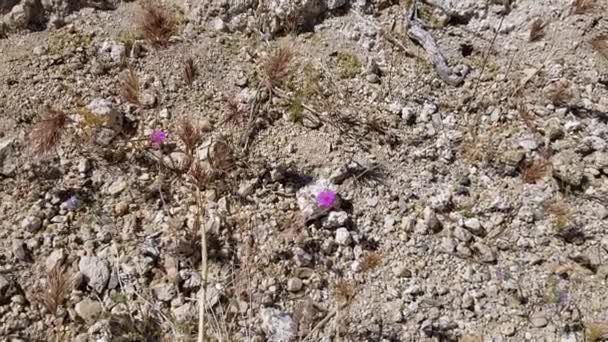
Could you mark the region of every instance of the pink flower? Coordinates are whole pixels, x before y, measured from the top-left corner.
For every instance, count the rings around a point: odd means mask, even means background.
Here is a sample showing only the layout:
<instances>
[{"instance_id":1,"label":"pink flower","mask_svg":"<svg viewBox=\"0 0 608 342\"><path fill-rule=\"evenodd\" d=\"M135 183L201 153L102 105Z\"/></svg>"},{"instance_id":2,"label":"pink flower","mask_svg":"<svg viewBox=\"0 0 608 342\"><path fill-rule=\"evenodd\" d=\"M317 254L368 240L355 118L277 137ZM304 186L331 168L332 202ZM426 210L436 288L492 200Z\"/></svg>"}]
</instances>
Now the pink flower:
<instances>
[{"instance_id":1,"label":"pink flower","mask_svg":"<svg viewBox=\"0 0 608 342\"><path fill-rule=\"evenodd\" d=\"M328 208L334 205L336 198L336 192L330 189L322 189L317 195L317 205L320 207L324 208Z\"/></svg>"},{"instance_id":2,"label":"pink flower","mask_svg":"<svg viewBox=\"0 0 608 342\"><path fill-rule=\"evenodd\" d=\"M149 138L152 145L156 147L160 147L165 140L166 140L168 136L166 132L160 129L155 129L151 134Z\"/></svg>"}]
</instances>

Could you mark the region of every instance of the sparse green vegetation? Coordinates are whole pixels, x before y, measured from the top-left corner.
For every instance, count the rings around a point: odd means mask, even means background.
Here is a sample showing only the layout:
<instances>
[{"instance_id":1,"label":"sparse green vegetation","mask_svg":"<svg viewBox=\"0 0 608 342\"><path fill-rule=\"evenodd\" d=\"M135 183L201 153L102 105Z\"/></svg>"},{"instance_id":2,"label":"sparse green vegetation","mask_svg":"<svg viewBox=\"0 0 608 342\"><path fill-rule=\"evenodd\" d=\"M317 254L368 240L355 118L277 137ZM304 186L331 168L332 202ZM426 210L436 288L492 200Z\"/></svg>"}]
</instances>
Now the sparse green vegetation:
<instances>
[{"instance_id":1,"label":"sparse green vegetation","mask_svg":"<svg viewBox=\"0 0 608 342\"><path fill-rule=\"evenodd\" d=\"M336 58L338 65L338 75L342 78L353 78L358 75L361 71L361 63L358 57L352 53L343 51L338 53Z\"/></svg>"}]
</instances>

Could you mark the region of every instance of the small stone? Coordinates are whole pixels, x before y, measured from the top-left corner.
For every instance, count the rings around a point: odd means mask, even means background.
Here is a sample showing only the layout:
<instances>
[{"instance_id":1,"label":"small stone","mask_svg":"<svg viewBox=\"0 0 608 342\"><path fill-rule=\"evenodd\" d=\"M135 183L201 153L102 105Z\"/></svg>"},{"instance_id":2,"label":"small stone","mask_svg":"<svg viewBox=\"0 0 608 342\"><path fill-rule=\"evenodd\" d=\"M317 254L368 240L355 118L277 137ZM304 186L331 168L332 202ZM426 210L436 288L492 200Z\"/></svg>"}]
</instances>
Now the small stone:
<instances>
[{"instance_id":1,"label":"small stone","mask_svg":"<svg viewBox=\"0 0 608 342\"><path fill-rule=\"evenodd\" d=\"M426 228L428 232L436 233L440 231L442 229L442 225L437 216L434 210L430 207L426 207L423 212L423 220Z\"/></svg>"},{"instance_id":2,"label":"small stone","mask_svg":"<svg viewBox=\"0 0 608 342\"><path fill-rule=\"evenodd\" d=\"M171 118L171 115L168 109L167 108L163 108L159 113L159 117L163 119L167 119Z\"/></svg>"},{"instance_id":3,"label":"small stone","mask_svg":"<svg viewBox=\"0 0 608 342\"><path fill-rule=\"evenodd\" d=\"M533 326L537 328L541 328L545 327L548 323L548 321L545 316L541 313L537 313L530 316L530 322L532 325Z\"/></svg>"},{"instance_id":4,"label":"small stone","mask_svg":"<svg viewBox=\"0 0 608 342\"><path fill-rule=\"evenodd\" d=\"M128 184L126 180L122 179L118 179L113 182L108 188L108 192L111 196L115 196L119 194L126 189Z\"/></svg>"},{"instance_id":5,"label":"small stone","mask_svg":"<svg viewBox=\"0 0 608 342\"><path fill-rule=\"evenodd\" d=\"M110 271L108 262L104 259L97 257L91 257L85 256L80 259L79 264L79 269L89 287L98 293L103 292L109 280L110 276Z\"/></svg>"},{"instance_id":6,"label":"small stone","mask_svg":"<svg viewBox=\"0 0 608 342\"><path fill-rule=\"evenodd\" d=\"M93 114L103 121L105 126L109 127L112 130L117 134L122 131L124 122L124 118L123 114L113 108L112 102L108 100L101 98L95 98L87 105L87 109Z\"/></svg>"},{"instance_id":7,"label":"small stone","mask_svg":"<svg viewBox=\"0 0 608 342\"><path fill-rule=\"evenodd\" d=\"M87 322L95 320L102 312L103 309L101 304L99 302L86 298L75 305L75 311L78 315L80 317Z\"/></svg>"},{"instance_id":8,"label":"small stone","mask_svg":"<svg viewBox=\"0 0 608 342\"><path fill-rule=\"evenodd\" d=\"M158 299L165 302L170 302L177 294L177 292L174 285L169 283L162 283L156 285L152 287L152 291L157 299Z\"/></svg>"},{"instance_id":9,"label":"small stone","mask_svg":"<svg viewBox=\"0 0 608 342\"><path fill-rule=\"evenodd\" d=\"M336 230L336 235L335 239L338 244L345 246L350 245L352 241L350 233L346 228L342 227Z\"/></svg>"},{"instance_id":10,"label":"small stone","mask_svg":"<svg viewBox=\"0 0 608 342\"><path fill-rule=\"evenodd\" d=\"M272 342L288 342L293 340L296 336L296 325L291 316L277 309L271 308L265 308L260 311L261 321L261 327L266 335L267 341Z\"/></svg>"},{"instance_id":11,"label":"small stone","mask_svg":"<svg viewBox=\"0 0 608 342\"><path fill-rule=\"evenodd\" d=\"M84 158L82 159L80 159L77 166L77 171L82 174L87 173L90 169L90 162L88 159Z\"/></svg>"},{"instance_id":12,"label":"small stone","mask_svg":"<svg viewBox=\"0 0 608 342\"><path fill-rule=\"evenodd\" d=\"M538 144L534 138L535 137L527 137L525 138L520 140L519 142L519 146L520 146L526 150L528 151L532 151L537 149L538 148Z\"/></svg>"},{"instance_id":13,"label":"small stone","mask_svg":"<svg viewBox=\"0 0 608 342\"><path fill-rule=\"evenodd\" d=\"M290 278L287 283L287 290L290 292L298 292L302 289L303 285L303 283L301 279L297 278L293 277L295 278Z\"/></svg>"},{"instance_id":14,"label":"small stone","mask_svg":"<svg viewBox=\"0 0 608 342\"><path fill-rule=\"evenodd\" d=\"M455 250L457 245L453 238L445 237L441 239L441 247L444 252L449 253L453 253Z\"/></svg>"},{"instance_id":15,"label":"small stone","mask_svg":"<svg viewBox=\"0 0 608 342\"><path fill-rule=\"evenodd\" d=\"M220 18L217 17L213 19L210 24L212 30L218 32L223 32L227 31L227 27L224 21Z\"/></svg>"},{"instance_id":16,"label":"small stone","mask_svg":"<svg viewBox=\"0 0 608 342\"><path fill-rule=\"evenodd\" d=\"M189 302L188 302L172 310L175 318L177 322L188 322L193 320L198 315L198 311L194 304Z\"/></svg>"},{"instance_id":17,"label":"small stone","mask_svg":"<svg viewBox=\"0 0 608 342\"><path fill-rule=\"evenodd\" d=\"M500 328L501 333L505 336L510 337L514 336L516 332L516 330L515 326L511 323L504 323Z\"/></svg>"},{"instance_id":18,"label":"small stone","mask_svg":"<svg viewBox=\"0 0 608 342\"><path fill-rule=\"evenodd\" d=\"M347 213L343 211L333 211L329 213L329 214L323 221L322 223L324 228L331 229L332 229L345 226L348 223L349 217Z\"/></svg>"},{"instance_id":19,"label":"small stone","mask_svg":"<svg viewBox=\"0 0 608 342\"><path fill-rule=\"evenodd\" d=\"M149 109L153 108L155 107L157 102L157 98L155 94L152 92L148 91L143 93L140 100L143 107Z\"/></svg>"},{"instance_id":20,"label":"small stone","mask_svg":"<svg viewBox=\"0 0 608 342\"><path fill-rule=\"evenodd\" d=\"M577 187L580 186L583 180L583 164L579 155L571 150L565 150L555 155L551 158L551 162L554 176L567 184Z\"/></svg>"},{"instance_id":21,"label":"small stone","mask_svg":"<svg viewBox=\"0 0 608 342\"><path fill-rule=\"evenodd\" d=\"M34 233L38 231L39 231L42 226L42 221L39 217L33 216L27 216L22 220L21 224L21 228L29 232Z\"/></svg>"},{"instance_id":22,"label":"small stone","mask_svg":"<svg viewBox=\"0 0 608 342\"><path fill-rule=\"evenodd\" d=\"M367 76L366 74L366 79L369 83L374 84L380 83L380 77L378 75L374 74L368 74Z\"/></svg>"},{"instance_id":23,"label":"small stone","mask_svg":"<svg viewBox=\"0 0 608 342\"><path fill-rule=\"evenodd\" d=\"M482 237L486 235L486 232L479 219L475 218L469 218L464 221L464 227L472 233L477 236L478 236Z\"/></svg>"},{"instance_id":24,"label":"small stone","mask_svg":"<svg viewBox=\"0 0 608 342\"><path fill-rule=\"evenodd\" d=\"M65 251L63 248L59 248L52 251L50 255L46 258L45 264L47 272L48 271L50 271L57 266L62 264L66 257Z\"/></svg>"},{"instance_id":25,"label":"small stone","mask_svg":"<svg viewBox=\"0 0 608 342\"><path fill-rule=\"evenodd\" d=\"M114 213L119 217L126 215L128 213L129 207L128 203L125 201L121 201L117 203L116 203L114 207Z\"/></svg>"},{"instance_id":26,"label":"small stone","mask_svg":"<svg viewBox=\"0 0 608 342\"><path fill-rule=\"evenodd\" d=\"M459 240L466 243L470 241L473 237L471 233L468 231L459 227L456 227L454 230L454 237L455 237Z\"/></svg>"},{"instance_id":27,"label":"small stone","mask_svg":"<svg viewBox=\"0 0 608 342\"><path fill-rule=\"evenodd\" d=\"M45 46L36 46L33 50L33 54L36 56L41 56L45 54L46 54L47 50Z\"/></svg>"},{"instance_id":28,"label":"small stone","mask_svg":"<svg viewBox=\"0 0 608 342\"><path fill-rule=\"evenodd\" d=\"M411 125L415 124L416 120L416 113L414 108L410 107L403 107L401 111L401 116L407 125Z\"/></svg>"},{"instance_id":29,"label":"small stone","mask_svg":"<svg viewBox=\"0 0 608 342\"><path fill-rule=\"evenodd\" d=\"M492 263L496 261L496 257L495 253L491 248L484 244L480 242L476 242L473 246L478 252L480 256L481 261L487 263Z\"/></svg>"},{"instance_id":30,"label":"small stone","mask_svg":"<svg viewBox=\"0 0 608 342\"><path fill-rule=\"evenodd\" d=\"M241 197L246 197L252 195L258 183L257 177L253 179L244 182L239 186L238 193Z\"/></svg>"},{"instance_id":31,"label":"small stone","mask_svg":"<svg viewBox=\"0 0 608 342\"><path fill-rule=\"evenodd\" d=\"M403 309L403 304L400 300L395 300L384 304L384 311L388 318L388 321L392 323L398 323L402 321L403 319L403 314L402 307Z\"/></svg>"},{"instance_id":32,"label":"small stone","mask_svg":"<svg viewBox=\"0 0 608 342\"><path fill-rule=\"evenodd\" d=\"M406 278L410 278L412 277L412 273L409 269L407 265L403 264L402 264L395 266L392 270L394 275L397 277Z\"/></svg>"},{"instance_id":33,"label":"small stone","mask_svg":"<svg viewBox=\"0 0 608 342\"><path fill-rule=\"evenodd\" d=\"M328 10L334 10L339 8L343 6L347 3L348 3L348 0L326 0L326 5Z\"/></svg>"}]
</instances>

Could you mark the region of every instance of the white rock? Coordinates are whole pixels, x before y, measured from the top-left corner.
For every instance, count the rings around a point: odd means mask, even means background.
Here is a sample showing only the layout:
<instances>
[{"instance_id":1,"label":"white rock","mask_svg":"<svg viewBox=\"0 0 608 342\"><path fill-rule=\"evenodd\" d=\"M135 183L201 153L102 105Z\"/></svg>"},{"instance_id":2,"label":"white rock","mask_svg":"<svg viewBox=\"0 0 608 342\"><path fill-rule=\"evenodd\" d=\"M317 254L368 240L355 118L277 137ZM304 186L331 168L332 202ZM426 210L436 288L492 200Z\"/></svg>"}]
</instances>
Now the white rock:
<instances>
[{"instance_id":1,"label":"white rock","mask_svg":"<svg viewBox=\"0 0 608 342\"><path fill-rule=\"evenodd\" d=\"M101 304L99 302L86 298L75 305L75 312L84 320L88 322L96 319L101 313L103 309Z\"/></svg>"},{"instance_id":2,"label":"white rock","mask_svg":"<svg viewBox=\"0 0 608 342\"><path fill-rule=\"evenodd\" d=\"M346 225L349 219L349 217L347 213L343 211L333 211L329 213L329 214L323 221L322 223L324 228L331 229L342 227Z\"/></svg>"},{"instance_id":3,"label":"white rock","mask_svg":"<svg viewBox=\"0 0 608 342\"><path fill-rule=\"evenodd\" d=\"M84 277L84 279L90 288L99 293L103 292L107 284L110 277L110 271L108 262L104 259L97 257L91 257L85 256L80 259L79 264L79 268L80 272Z\"/></svg>"},{"instance_id":4,"label":"white rock","mask_svg":"<svg viewBox=\"0 0 608 342\"><path fill-rule=\"evenodd\" d=\"M345 246L350 245L352 241L350 233L346 228L342 227L336 230L336 234L335 239L338 244Z\"/></svg>"},{"instance_id":5,"label":"white rock","mask_svg":"<svg viewBox=\"0 0 608 342\"><path fill-rule=\"evenodd\" d=\"M50 271L55 267L62 264L66 257L65 250L62 248L58 249L56 249L47 257L45 262L46 270Z\"/></svg>"},{"instance_id":6,"label":"white rock","mask_svg":"<svg viewBox=\"0 0 608 342\"><path fill-rule=\"evenodd\" d=\"M287 283L287 290L290 292L297 292L301 290L303 286L303 283L301 279L294 277L295 278L290 278Z\"/></svg>"},{"instance_id":7,"label":"white rock","mask_svg":"<svg viewBox=\"0 0 608 342\"><path fill-rule=\"evenodd\" d=\"M167 283L163 283L155 285L151 288L156 298L162 301L169 302L177 295L177 292L174 285L173 284Z\"/></svg>"},{"instance_id":8,"label":"white rock","mask_svg":"<svg viewBox=\"0 0 608 342\"><path fill-rule=\"evenodd\" d=\"M108 192L111 196L115 196L119 194L126 189L128 184L127 181L121 178L114 181L108 188Z\"/></svg>"},{"instance_id":9,"label":"white rock","mask_svg":"<svg viewBox=\"0 0 608 342\"><path fill-rule=\"evenodd\" d=\"M39 217L33 216L27 216L22 220L21 224L21 228L28 231L33 233L39 231L42 226L42 221Z\"/></svg>"},{"instance_id":10,"label":"white rock","mask_svg":"<svg viewBox=\"0 0 608 342\"><path fill-rule=\"evenodd\" d=\"M321 191L326 190L336 191L336 187L330 180L322 178L300 189L296 194L297 204L305 220L310 220L318 218L326 213L330 208L319 208L317 204L317 196ZM339 199L337 198L332 208L335 208L339 205ZM342 225L338 225L337 227Z\"/></svg>"},{"instance_id":11,"label":"white rock","mask_svg":"<svg viewBox=\"0 0 608 342\"><path fill-rule=\"evenodd\" d=\"M296 337L296 325L291 316L276 309L272 308L266 308L261 310L260 314L261 318L261 328L266 333L267 341L274 342L290 342Z\"/></svg>"}]
</instances>

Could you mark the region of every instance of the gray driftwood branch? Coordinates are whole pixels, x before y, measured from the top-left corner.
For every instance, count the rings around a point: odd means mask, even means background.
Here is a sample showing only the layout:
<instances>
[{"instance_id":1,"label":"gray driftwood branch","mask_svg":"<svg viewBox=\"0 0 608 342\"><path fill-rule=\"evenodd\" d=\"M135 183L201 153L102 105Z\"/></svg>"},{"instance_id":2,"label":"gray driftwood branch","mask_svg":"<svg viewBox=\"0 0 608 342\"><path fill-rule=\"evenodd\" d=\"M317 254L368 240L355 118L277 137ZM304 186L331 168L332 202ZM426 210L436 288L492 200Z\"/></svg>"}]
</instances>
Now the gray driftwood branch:
<instances>
[{"instance_id":1,"label":"gray driftwood branch","mask_svg":"<svg viewBox=\"0 0 608 342\"><path fill-rule=\"evenodd\" d=\"M427 53L430 61L433 65L439 77L445 82L453 86L458 86L463 82L468 72L468 68L465 68L461 74L457 74L452 71L448 65L447 61L440 48L433 37L425 28L422 22L417 17L417 1L414 1L407 13L406 24L408 37L421 45Z\"/></svg>"}]
</instances>

